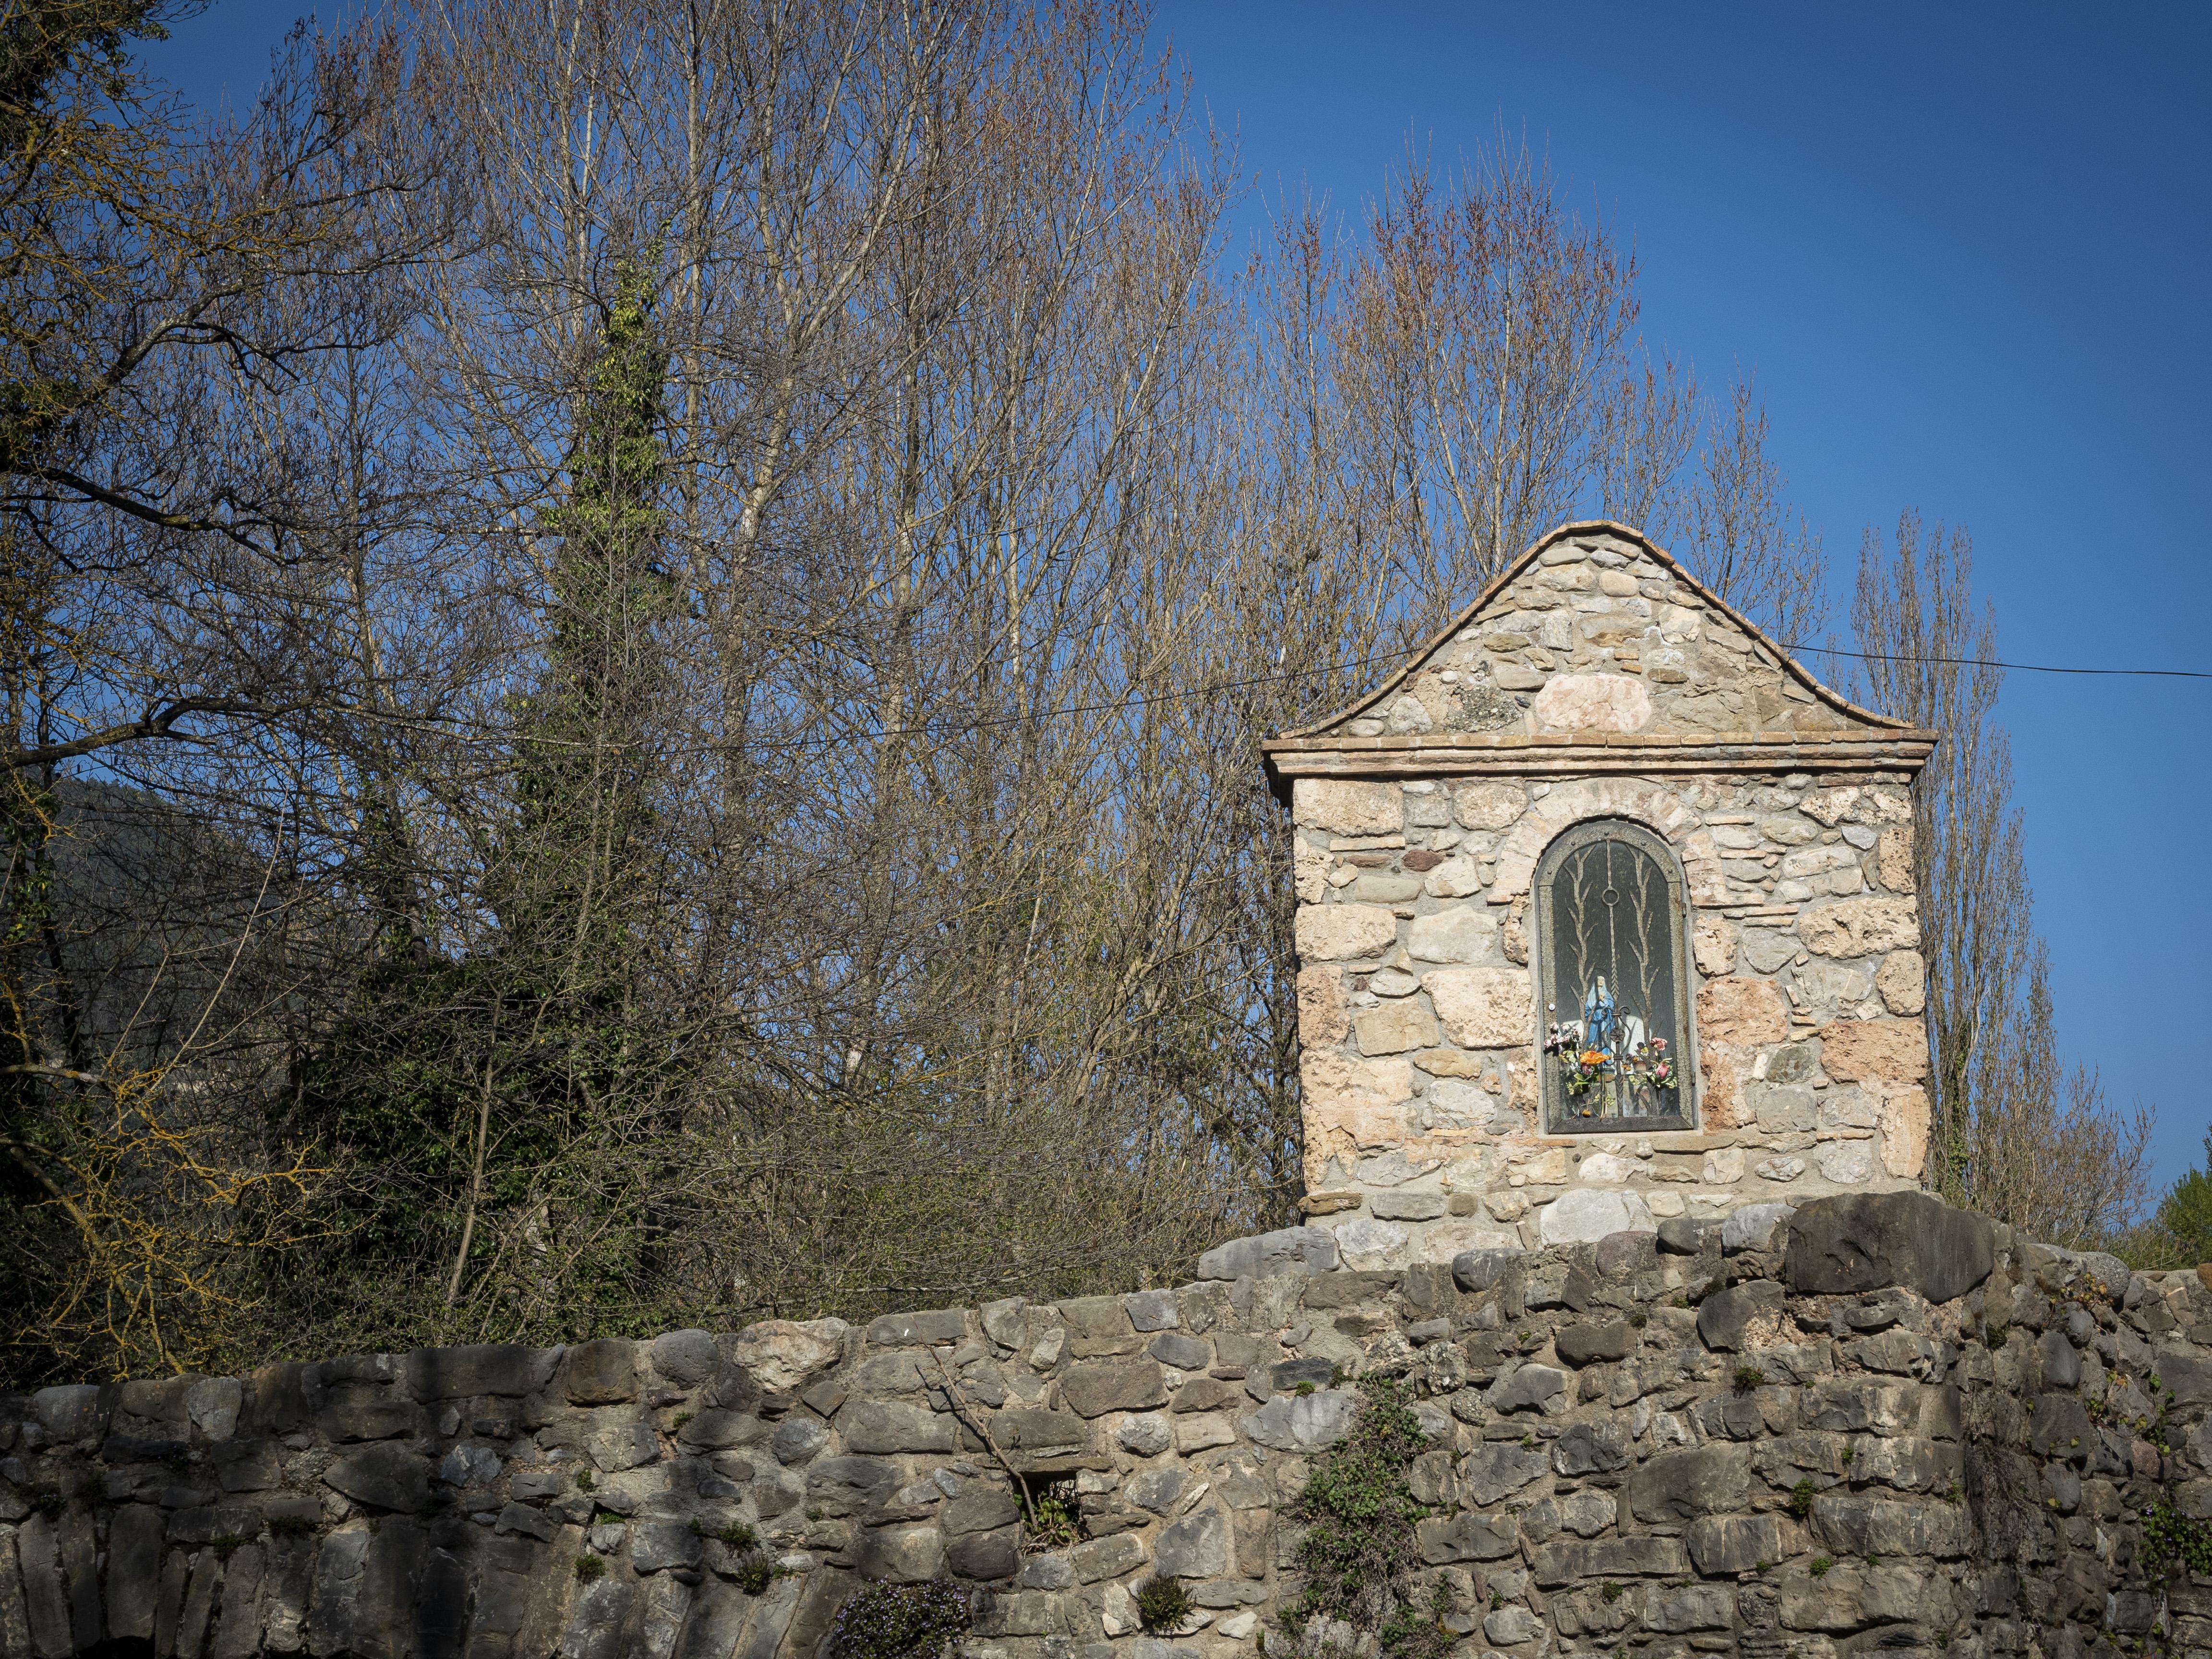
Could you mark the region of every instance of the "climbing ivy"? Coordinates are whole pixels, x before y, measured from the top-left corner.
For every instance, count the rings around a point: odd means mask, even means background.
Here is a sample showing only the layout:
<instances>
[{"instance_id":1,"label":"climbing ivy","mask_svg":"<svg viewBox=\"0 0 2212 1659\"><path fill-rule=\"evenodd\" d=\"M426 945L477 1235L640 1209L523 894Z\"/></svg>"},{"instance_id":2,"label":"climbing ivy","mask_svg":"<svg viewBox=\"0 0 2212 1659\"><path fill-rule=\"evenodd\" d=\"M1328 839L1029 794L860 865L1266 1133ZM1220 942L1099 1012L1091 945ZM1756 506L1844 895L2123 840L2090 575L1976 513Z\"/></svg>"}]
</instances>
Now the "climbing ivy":
<instances>
[{"instance_id":1,"label":"climbing ivy","mask_svg":"<svg viewBox=\"0 0 2212 1659\"><path fill-rule=\"evenodd\" d=\"M1375 1637L1382 1653L1395 1659L1435 1659L1457 1639L1440 1623L1444 1590L1440 1582L1425 1604L1417 1604L1412 1579L1423 1564L1417 1525L1433 1511L1414 1498L1407 1475L1412 1464L1429 1446L1428 1437L1407 1404L1402 1383L1371 1373L1358 1379L1361 1403L1350 1432L1316 1462L1290 1513L1308 1528L1297 1551L1304 1586L1283 1620L1295 1640L1315 1618L1341 1621Z\"/></svg>"}]
</instances>

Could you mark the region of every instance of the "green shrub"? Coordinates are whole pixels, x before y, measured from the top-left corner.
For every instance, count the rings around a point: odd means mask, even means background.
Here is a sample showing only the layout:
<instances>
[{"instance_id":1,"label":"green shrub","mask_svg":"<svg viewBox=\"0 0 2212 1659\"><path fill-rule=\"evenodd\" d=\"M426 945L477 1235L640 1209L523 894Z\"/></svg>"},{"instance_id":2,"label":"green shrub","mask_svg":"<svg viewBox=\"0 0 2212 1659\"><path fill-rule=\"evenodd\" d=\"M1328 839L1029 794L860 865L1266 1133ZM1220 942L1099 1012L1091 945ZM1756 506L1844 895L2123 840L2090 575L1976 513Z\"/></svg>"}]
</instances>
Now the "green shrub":
<instances>
[{"instance_id":1,"label":"green shrub","mask_svg":"<svg viewBox=\"0 0 2212 1659\"><path fill-rule=\"evenodd\" d=\"M755 1529L747 1523L735 1522L721 1526L714 1535L721 1542L733 1550L754 1550L758 1546L758 1537Z\"/></svg>"},{"instance_id":2,"label":"green shrub","mask_svg":"<svg viewBox=\"0 0 2212 1659\"><path fill-rule=\"evenodd\" d=\"M1314 1463L1304 1488L1291 1507L1291 1517L1307 1528L1297 1551L1305 1588L1283 1617L1286 1630L1297 1641L1307 1621L1317 1616L1342 1621L1373 1636L1388 1659L1437 1659L1457 1640L1439 1621L1447 1606L1416 1606L1412 1580L1424 1565L1416 1527L1431 1512L1412 1494L1407 1471L1430 1443L1398 1381L1372 1375L1359 1379L1360 1405L1350 1432Z\"/></svg>"},{"instance_id":3,"label":"green shrub","mask_svg":"<svg viewBox=\"0 0 2212 1659\"><path fill-rule=\"evenodd\" d=\"M740 1589L749 1595L758 1596L765 1593L777 1575L777 1568L764 1553L756 1551L746 1555L737 1564L733 1577Z\"/></svg>"},{"instance_id":4,"label":"green shrub","mask_svg":"<svg viewBox=\"0 0 2212 1659\"><path fill-rule=\"evenodd\" d=\"M1192 1613L1194 1605L1188 1590L1179 1579L1154 1575L1138 1588L1135 1598L1139 1615L1146 1630L1158 1633L1173 1630Z\"/></svg>"},{"instance_id":5,"label":"green shrub","mask_svg":"<svg viewBox=\"0 0 2212 1659\"><path fill-rule=\"evenodd\" d=\"M1832 1559L1826 1556L1821 1556L1814 1559L1810 1564L1809 1571L1815 1577L1824 1577L1831 1569L1833 1564Z\"/></svg>"},{"instance_id":6,"label":"green shrub","mask_svg":"<svg viewBox=\"0 0 2212 1659\"><path fill-rule=\"evenodd\" d=\"M577 1580L586 1583L595 1581L603 1576L606 1570L605 1559L596 1554L587 1553L577 1556L574 1565L574 1574Z\"/></svg>"},{"instance_id":7,"label":"green shrub","mask_svg":"<svg viewBox=\"0 0 2212 1659\"><path fill-rule=\"evenodd\" d=\"M1739 1367L1734 1373L1734 1389L1739 1395L1747 1394L1765 1384L1768 1379L1763 1370L1753 1367Z\"/></svg>"},{"instance_id":8,"label":"green shrub","mask_svg":"<svg viewBox=\"0 0 2212 1659\"><path fill-rule=\"evenodd\" d=\"M966 1594L949 1578L914 1584L868 1583L858 1589L838 1608L829 1638L826 1659L937 1659L956 1646L970 1623Z\"/></svg>"},{"instance_id":9,"label":"green shrub","mask_svg":"<svg viewBox=\"0 0 2212 1659\"><path fill-rule=\"evenodd\" d=\"M1790 1506L1792 1514L1800 1518L1807 1517L1811 1512L1817 1489L1809 1479L1802 1480L1790 1490Z\"/></svg>"}]
</instances>

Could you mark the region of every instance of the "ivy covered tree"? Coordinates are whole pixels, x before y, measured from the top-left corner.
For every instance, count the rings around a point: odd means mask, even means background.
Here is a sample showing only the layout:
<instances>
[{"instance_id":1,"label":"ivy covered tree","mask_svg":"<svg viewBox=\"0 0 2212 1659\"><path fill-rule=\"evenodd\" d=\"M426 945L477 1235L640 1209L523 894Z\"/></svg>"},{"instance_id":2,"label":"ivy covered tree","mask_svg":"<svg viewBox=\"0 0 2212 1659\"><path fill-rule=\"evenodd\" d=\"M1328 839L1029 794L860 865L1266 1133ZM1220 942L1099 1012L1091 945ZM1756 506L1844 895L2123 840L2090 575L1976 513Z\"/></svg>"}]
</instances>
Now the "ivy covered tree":
<instances>
[{"instance_id":1,"label":"ivy covered tree","mask_svg":"<svg viewBox=\"0 0 2212 1659\"><path fill-rule=\"evenodd\" d=\"M440 951L394 924L353 1016L307 1070L302 1097L359 1170L360 1210L342 1248L413 1261L441 1260L442 1316L450 1332L532 1328L551 1335L653 1323L637 1269L653 1229L641 1213L656 1161L642 1144L663 1127L657 1109L674 1048L656 1034L636 988L652 953L655 830L650 712L664 672L659 626L676 597L664 562L662 388L668 361L653 317L650 271L635 262L619 265L597 345L577 393L564 489L539 520L542 659L533 684L513 699L506 812L487 845L480 898L492 924L473 946Z\"/></svg>"}]
</instances>

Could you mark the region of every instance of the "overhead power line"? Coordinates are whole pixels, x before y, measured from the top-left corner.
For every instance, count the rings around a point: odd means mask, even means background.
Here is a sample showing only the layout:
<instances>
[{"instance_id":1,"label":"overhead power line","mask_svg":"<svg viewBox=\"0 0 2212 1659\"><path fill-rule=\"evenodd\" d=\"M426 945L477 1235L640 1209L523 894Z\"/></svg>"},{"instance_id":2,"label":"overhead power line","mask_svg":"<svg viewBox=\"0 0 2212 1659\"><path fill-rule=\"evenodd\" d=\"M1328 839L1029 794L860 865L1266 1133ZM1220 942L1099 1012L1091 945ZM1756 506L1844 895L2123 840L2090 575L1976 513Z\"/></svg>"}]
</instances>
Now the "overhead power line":
<instances>
[{"instance_id":1,"label":"overhead power line","mask_svg":"<svg viewBox=\"0 0 2212 1659\"><path fill-rule=\"evenodd\" d=\"M2212 679L2212 672L2158 668L2112 668L2033 665L1992 659L1869 653L1813 644L1784 644L1783 649L1807 653L1852 658L1859 660L1925 663L1934 665L1988 667L2013 672L2089 676L2172 678Z\"/></svg>"}]
</instances>

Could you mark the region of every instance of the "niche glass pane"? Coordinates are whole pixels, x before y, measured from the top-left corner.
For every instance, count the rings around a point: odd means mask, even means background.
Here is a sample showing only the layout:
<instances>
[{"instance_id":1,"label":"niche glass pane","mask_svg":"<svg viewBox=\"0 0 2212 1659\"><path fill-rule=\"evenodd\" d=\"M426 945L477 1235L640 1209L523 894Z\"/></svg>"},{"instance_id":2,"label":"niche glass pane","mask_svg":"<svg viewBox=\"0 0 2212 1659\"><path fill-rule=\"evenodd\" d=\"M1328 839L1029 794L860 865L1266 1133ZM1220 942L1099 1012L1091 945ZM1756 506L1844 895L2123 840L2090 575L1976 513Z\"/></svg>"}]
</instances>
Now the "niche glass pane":
<instances>
[{"instance_id":1,"label":"niche glass pane","mask_svg":"<svg viewBox=\"0 0 2212 1659\"><path fill-rule=\"evenodd\" d=\"M1688 1112L1680 1079L1686 1058L1680 892L1671 860L1646 844L1646 833L1622 823L1577 826L1547 853L1539 884L1546 1034L1544 1067L1546 1113L1552 1132L1685 1127Z\"/></svg>"}]
</instances>

